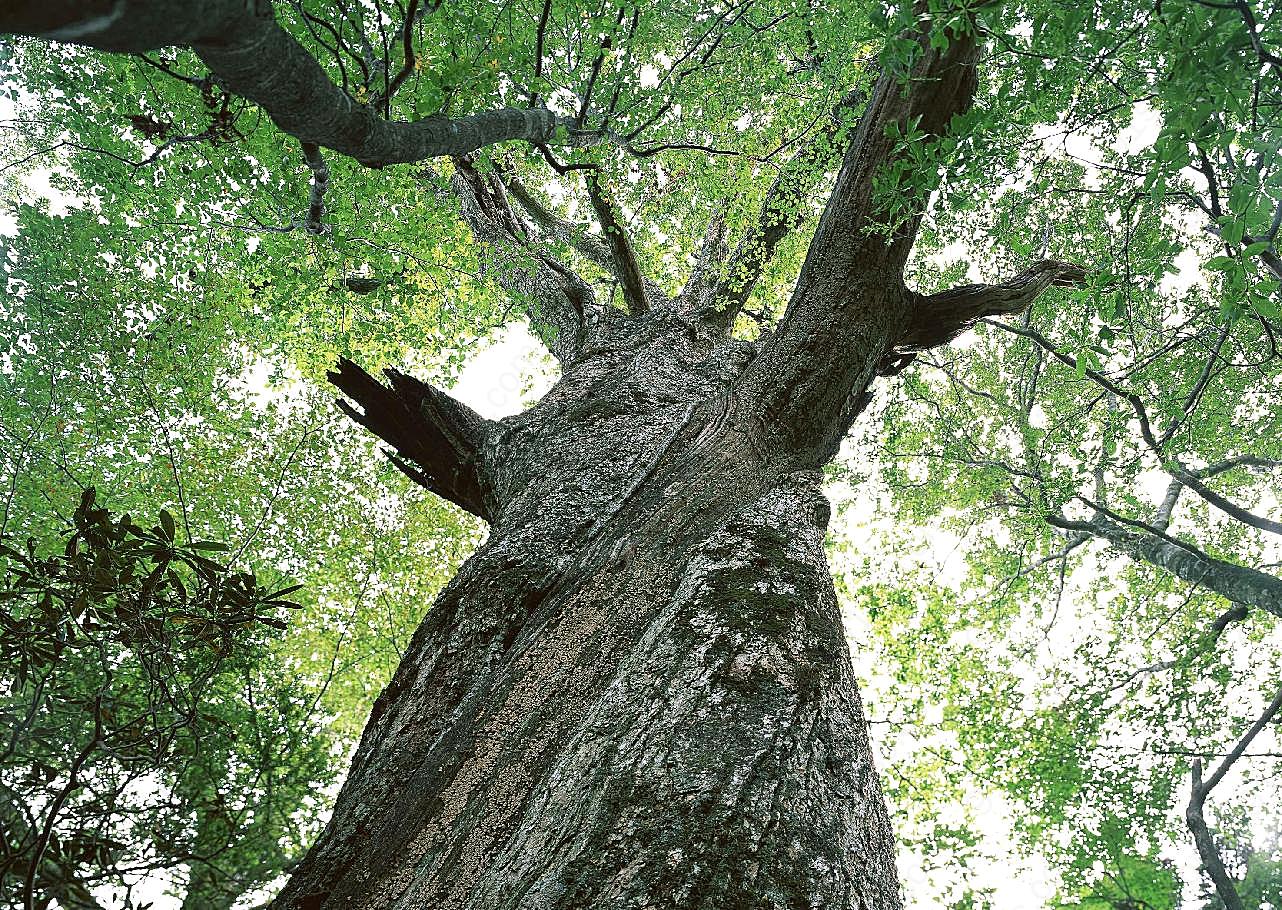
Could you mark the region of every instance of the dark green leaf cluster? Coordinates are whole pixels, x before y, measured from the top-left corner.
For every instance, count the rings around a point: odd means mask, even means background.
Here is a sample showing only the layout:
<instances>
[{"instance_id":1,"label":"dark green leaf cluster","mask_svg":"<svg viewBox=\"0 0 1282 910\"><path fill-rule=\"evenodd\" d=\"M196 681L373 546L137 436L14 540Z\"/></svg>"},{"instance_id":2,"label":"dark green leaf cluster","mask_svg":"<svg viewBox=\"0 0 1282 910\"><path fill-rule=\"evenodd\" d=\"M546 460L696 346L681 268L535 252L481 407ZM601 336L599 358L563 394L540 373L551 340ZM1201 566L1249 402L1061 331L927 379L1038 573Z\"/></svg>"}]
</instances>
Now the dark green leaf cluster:
<instances>
[{"instance_id":1,"label":"dark green leaf cluster","mask_svg":"<svg viewBox=\"0 0 1282 910\"><path fill-rule=\"evenodd\" d=\"M141 870L176 876L187 866L189 881L212 876L205 898L223 891L229 899L278 875L289 855L290 830L280 822L295 810L297 768L309 776L323 770L325 743L304 727L309 713L291 699L288 685L253 679L277 631L286 627L282 612L299 606L285 598L301 586L274 587L212 558L227 547L215 542L182 540L172 514L161 509L156 526L146 527L101 507L92 487L83 493L68 528L55 539L0 546L5 572L0 597L0 712L4 720L4 748L0 756L0 813L4 834L0 856L0 902L7 906L91 907L115 887L130 904L129 890ZM230 741L261 725L285 734L296 754L274 753L280 744ZM212 873L254 839L262 839L255 865ZM239 811L245 828L232 822ZM258 715L247 729L246 714Z\"/></svg>"}]
</instances>

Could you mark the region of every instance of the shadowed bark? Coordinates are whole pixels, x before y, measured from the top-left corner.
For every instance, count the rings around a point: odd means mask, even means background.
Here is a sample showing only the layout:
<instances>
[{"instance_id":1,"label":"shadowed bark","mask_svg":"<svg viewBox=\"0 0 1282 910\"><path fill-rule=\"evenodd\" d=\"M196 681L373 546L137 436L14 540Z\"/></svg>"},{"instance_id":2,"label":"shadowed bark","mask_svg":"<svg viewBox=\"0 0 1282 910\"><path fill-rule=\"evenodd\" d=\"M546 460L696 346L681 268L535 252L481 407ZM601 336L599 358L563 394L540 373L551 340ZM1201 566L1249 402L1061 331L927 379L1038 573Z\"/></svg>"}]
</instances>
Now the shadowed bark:
<instances>
[{"instance_id":1,"label":"shadowed bark","mask_svg":"<svg viewBox=\"0 0 1282 910\"><path fill-rule=\"evenodd\" d=\"M392 386L385 387L353 362L340 358L338 371L328 373L329 381L362 407L360 412L341 400L338 405L347 415L394 448L393 462L399 470L426 488L484 519L493 517L487 499L485 482L479 470L479 457L491 424L466 406L441 391L393 369L384 370Z\"/></svg>"},{"instance_id":2,"label":"shadowed bark","mask_svg":"<svg viewBox=\"0 0 1282 910\"><path fill-rule=\"evenodd\" d=\"M372 106L356 102L331 80L316 59L276 21L270 0L210 0L196 4L181 0L103 0L92 2L32 1L7 4L0 14L0 33L34 35L110 51L136 53L172 46L190 47L224 88L261 106L281 130L304 142L331 149L373 168L446 156L461 156L502 141L521 140L542 144L552 141L559 127L570 128L574 123L545 109L497 109L455 118L435 116L411 122L383 120Z\"/></svg>"}]
</instances>

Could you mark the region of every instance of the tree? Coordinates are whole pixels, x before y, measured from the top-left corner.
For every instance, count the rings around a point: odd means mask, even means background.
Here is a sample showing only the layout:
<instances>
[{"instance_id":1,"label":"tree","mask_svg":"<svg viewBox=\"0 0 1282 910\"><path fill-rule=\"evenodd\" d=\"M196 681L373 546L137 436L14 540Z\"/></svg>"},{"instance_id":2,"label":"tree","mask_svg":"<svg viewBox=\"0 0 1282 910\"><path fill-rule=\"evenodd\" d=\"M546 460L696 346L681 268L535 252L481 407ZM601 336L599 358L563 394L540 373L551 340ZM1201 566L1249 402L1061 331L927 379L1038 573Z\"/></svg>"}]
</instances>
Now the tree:
<instances>
[{"instance_id":1,"label":"tree","mask_svg":"<svg viewBox=\"0 0 1282 910\"><path fill-rule=\"evenodd\" d=\"M113 890L116 905L131 906L130 889L140 874L190 868L186 907L225 907L242 893L270 882L306 833L293 820L295 804L325 770L325 739L317 730L304 699L285 679L265 679L256 671L268 642L263 627L285 628L280 609L300 606L283 598L298 586L270 590L251 574L234 572L214 559L226 546L206 541L179 543L174 517L162 509L157 526L147 529L100 507L93 488L85 491L64 536L47 550L33 538L19 548L0 543L6 575L0 592L7 730L0 765L4 840L0 863L0 900L11 906L98 908L105 887ZM251 733L240 739L224 735L229 728Z\"/></svg>"},{"instance_id":2,"label":"tree","mask_svg":"<svg viewBox=\"0 0 1282 910\"><path fill-rule=\"evenodd\" d=\"M4 273L12 294L0 306L0 337L9 340L0 377L0 533L20 551L27 538L61 553L57 530L71 523L84 486L99 484L119 513L153 517L163 508L174 516L178 546L215 538L229 547L220 559L269 579L278 573L307 581L285 633L235 652L213 685L194 687L206 710L184 742L198 746L196 753L148 749L132 756L123 790L101 779L98 815L87 798L59 819L58 837L83 844L109 834L115 846L108 866L87 849L65 855L79 864L61 867L108 908L142 906L166 889L192 910L230 907L273 884L299 859L323 820L326 791L342 773L373 698L389 677L424 608L474 541L472 529L385 464L323 396L321 409L299 388L246 388L246 373L260 368L211 281L176 258L157 267L139 259L97 271L90 266L103 236L95 214L81 210L57 218L29 207L20 209L17 236L7 240ZM81 746L86 703L75 695L96 683L70 661L71 650L48 669L66 683L44 701L54 739L44 746L5 724L21 749L7 761L5 779L37 813L45 790L65 783L66 761L46 761L50 781L29 760L56 745L68 756ZM25 907L21 875L5 879L5 906ZM58 880L35 880L35 904L55 898ZM136 700L144 694L138 670L123 694ZM11 694L23 717L31 687ZM130 659L128 647L111 646L112 659ZM95 777L112 767L106 758L95 764ZM159 692L173 684L160 672Z\"/></svg>"},{"instance_id":3,"label":"tree","mask_svg":"<svg viewBox=\"0 0 1282 910\"><path fill-rule=\"evenodd\" d=\"M236 250L212 259L219 281L244 288L245 311L290 324L267 333L309 375L334 353L351 355L349 319L317 323L311 284L409 309L395 287L461 271L471 314L500 317L517 305L560 364L560 382L529 412L494 422L398 368L382 384L347 356L330 375L353 417L393 449L395 465L419 484L489 524L489 536L436 601L372 713L330 822L277 901L278 907L369 906L899 906L893 843L822 546L829 509L817 484L878 382L985 318L1020 313L1053 287L1083 289L1056 299L1083 314L1113 287L1150 295L1158 291L1103 267L1104 250L1070 225L1048 223L1041 256L1001 282L909 289L904 276L916 245L930 250L955 217L984 218L967 195L1024 167L1018 149L1039 124L1087 122L1113 134L1129 123L1139 86L1164 120L1142 187L1156 219L1189 198L1188 162L1233 161L1254 145L1263 164L1210 211L1209 230L1224 247L1225 321L1247 320L1272 338L1276 224L1267 154L1276 72L1274 20L1244 4L1159 7L1136 29L1131 6L940 5L673 4L671 9L551 2L499 8L297 3L275 16L270 3L156 3L19 4L0 19L2 29L143 56L135 61L77 53L77 73L43 43L21 45L20 78L46 111L25 129L30 151L71 150L76 184L131 220L158 228L198 206L197 234L217 221L274 240L269 273ZM297 197L283 176L282 134L297 142L312 185L294 217L263 219L261 201ZM384 362L416 343L412 332L369 318ZM1098 220L1113 212L1078 173L1070 187ZM324 147L373 168L404 162L414 168L375 174L322 158ZM242 98L256 102L281 131L252 131ZM996 239L1027 256L1035 247L1006 221ZM228 195L190 185L218 174L235 184ZM127 189L132 173L155 174L146 199ZM388 243L371 238L382 211L395 216ZM147 240L177 251L188 241L154 229ZM1232 136L1210 124L1220 108L1236 119ZM504 139L532 142L534 153L489 147ZM177 61L150 53L171 45L191 50ZM160 89L145 83L149 68L171 79ZM1208 133L1224 147L1198 156ZM1179 250L1153 250L1154 269ZM599 233L573 220L590 210ZM1183 467L1183 486L1206 483Z\"/></svg>"}]
</instances>

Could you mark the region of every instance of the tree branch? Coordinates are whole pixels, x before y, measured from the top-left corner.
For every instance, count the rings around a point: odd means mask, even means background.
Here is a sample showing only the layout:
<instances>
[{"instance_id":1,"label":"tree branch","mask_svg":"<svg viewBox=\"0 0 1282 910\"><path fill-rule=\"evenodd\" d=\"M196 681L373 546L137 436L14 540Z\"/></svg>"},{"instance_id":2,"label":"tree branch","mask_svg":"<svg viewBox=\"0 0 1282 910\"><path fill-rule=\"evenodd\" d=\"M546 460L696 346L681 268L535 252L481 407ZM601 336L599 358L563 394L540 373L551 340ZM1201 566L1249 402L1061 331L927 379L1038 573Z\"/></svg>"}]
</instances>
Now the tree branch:
<instances>
[{"instance_id":1,"label":"tree branch","mask_svg":"<svg viewBox=\"0 0 1282 910\"><path fill-rule=\"evenodd\" d=\"M1049 287L1070 287L1080 284L1086 277L1086 270L1075 264L1053 260L1044 260L1004 282L991 285L966 285L928 296L914 295L913 310L908 330L896 345L897 350L924 350L946 344L967 330L984 317L1014 314L1026 309Z\"/></svg>"},{"instance_id":2,"label":"tree branch","mask_svg":"<svg viewBox=\"0 0 1282 910\"><path fill-rule=\"evenodd\" d=\"M453 184L461 204L461 213L478 241L487 245L492 255L485 267L509 293L523 301L532 329L558 360L564 363L575 357L586 340L588 332L602 320L609 318L609 311L599 305L591 288L581 277L547 253L530 247L525 238L525 232L509 204L500 179L494 174L482 174L467 159L453 159L456 171Z\"/></svg>"},{"instance_id":3,"label":"tree branch","mask_svg":"<svg viewBox=\"0 0 1282 910\"><path fill-rule=\"evenodd\" d=\"M612 254L607 244L598 236L587 233L583 226L561 219L539 200L521 180L513 174L503 171L501 175L505 187L510 195L544 235L568 245L594 264L607 271L613 271Z\"/></svg>"},{"instance_id":4,"label":"tree branch","mask_svg":"<svg viewBox=\"0 0 1282 910\"><path fill-rule=\"evenodd\" d=\"M1105 541L1132 558L1164 570L1189 583L1217 593L1233 603L1256 607L1282 618L1282 580L1264 572L1213 557L1193 545L1169 536L1163 530L1132 521L1126 521L1143 533L1134 533L1098 515L1090 521L1073 521L1054 514L1046 516L1047 523L1063 530L1089 534Z\"/></svg>"},{"instance_id":5,"label":"tree branch","mask_svg":"<svg viewBox=\"0 0 1282 910\"><path fill-rule=\"evenodd\" d=\"M1124 389L1098 371L1086 367L1081 373L1103 388L1129 403L1136 417L1142 438L1172 476L1212 505L1249 526L1276 534L1282 534L1282 522L1256 515L1237 505L1211 489L1176 457L1166 455L1154 433L1146 406L1139 396ZM1078 367L1077 358L1061 351L1048 339L1032 328L1013 326L997 322L990 322L997 328L1029 338L1062 363L1077 371Z\"/></svg>"},{"instance_id":6,"label":"tree branch","mask_svg":"<svg viewBox=\"0 0 1282 910\"><path fill-rule=\"evenodd\" d=\"M1282 708L1282 689L1280 689L1261 715L1226 756L1204 784L1202 776L1202 761L1200 757L1193 759L1191 771L1191 796L1185 812L1186 822L1192 834L1205 870L1215 886L1216 892L1227 910L1246 910L1230 875L1225 868L1204 816L1205 801L1208 795L1223 779L1230 768L1243 754L1260 731L1269 724Z\"/></svg>"},{"instance_id":7,"label":"tree branch","mask_svg":"<svg viewBox=\"0 0 1282 910\"><path fill-rule=\"evenodd\" d=\"M836 164L844 147L839 141L847 116L867 98L865 92L851 92L836 105L827 124L798 150L780 169L765 196L757 222L751 226L731 256L722 282L713 301L715 320L727 329L747 303L765 267L772 259L780 243L810 215L807 202L811 192L831 167Z\"/></svg>"},{"instance_id":8,"label":"tree branch","mask_svg":"<svg viewBox=\"0 0 1282 910\"><path fill-rule=\"evenodd\" d=\"M644 277L634 249L625 228L619 221L613 204L606 194L597 173L590 171L586 174L586 186L590 202L604 233L611 255L613 266L612 271L618 278L629 313L639 315L648 311L650 307L646 294Z\"/></svg>"},{"instance_id":9,"label":"tree branch","mask_svg":"<svg viewBox=\"0 0 1282 910\"><path fill-rule=\"evenodd\" d=\"M607 272L614 274L613 254L609 246L600 236L588 233L584 226L564 220L551 211L516 175L495 165L507 192L539 229L542 235L568 245L585 258ZM648 277L643 275L644 288L647 300L653 305L664 305L668 303L668 297L664 290Z\"/></svg>"},{"instance_id":10,"label":"tree branch","mask_svg":"<svg viewBox=\"0 0 1282 910\"><path fill-rule=\"evenodd\" d=\"M328 166L316 145L311 143L303 143L302 150L306 161L313 176L308 209L304 226L309 234L318 235L324 231L324 197L329 185L330 173Z\"/></svg>"},{"instance_id":11,"label":"tree branch","mask_svg":"<svg viewBox=\"0 0 1282 910\"><path fill-rule=\"evenodd\" d=\"M328 380L361 407L360 411L340 399L340 410L394 448L395 454L388 453L396 467L420 485L489 522L495 515L481 467L482 449L493 424L468 407L434 387L393 369L383 370L391 385L385 386L352 361L340 357L337 371L327 373Z\"/></svg>"},{"instance_id":12,"label":"tree branch","mask_svg":"<svg viewBox=\"0 0 1282 910\"><path fill-rule=\"evenodd\" d=\"M443 156L459 156L502 141L519 140L543 144L554 140L560 127L573 128L572 122L545 109L498 109L456 118L434 116L411 122L382 120L373 105L360 105L332 81L317 60L275 20L270 0L211 0L193 4L176 0L95 0L91 2L23 0L0 11L0 33L31 35L115 52L140 53L172 45L192 48L226 90L259 104L280 129L301 141L337 151L373 168Z\"/></svg>"},{"instance_id":13,"label":"tree branch","mask_svg":"<svg viewBox=\"0 0 1282 910\"><path fill-rule=\"evenodd\" d=\"M698 255L694 266L678 296L677 309L683 313L698 313L714 300L717 287L714 283L726 260L728 251L726 240L727 229L726 214L732 201L728 199L720 204L709 219L700 242Z\"/></svg>"},{"instance_id":14,"label":"tree branch","mask_svg":"<svg viewBox=\"0 0 1282 910\"><path fill-rule=\"evenodd\" d=\"M873 192L878 179L895 168L921 168L898 137L910 132L922 143L943 135L955 116L970 108L976 83L977 44L965 12L957 11L956 25L940 24L943 35L932 35L932 21L943 23L948 13L927 16L919 12L920 22L903 36L915 43L915 56L907 71L885 70L876 83L850 143L783 318L739 380L744 393L760 403L765 424L797 444L814 447L819 459L836 449L854 417L869 401L866 391L883 357L907 331L912 301L902 282L902 268L920 225L920 210L896 222L895 206L903 202L903 193Z\"/></svg>"}]
</instances>

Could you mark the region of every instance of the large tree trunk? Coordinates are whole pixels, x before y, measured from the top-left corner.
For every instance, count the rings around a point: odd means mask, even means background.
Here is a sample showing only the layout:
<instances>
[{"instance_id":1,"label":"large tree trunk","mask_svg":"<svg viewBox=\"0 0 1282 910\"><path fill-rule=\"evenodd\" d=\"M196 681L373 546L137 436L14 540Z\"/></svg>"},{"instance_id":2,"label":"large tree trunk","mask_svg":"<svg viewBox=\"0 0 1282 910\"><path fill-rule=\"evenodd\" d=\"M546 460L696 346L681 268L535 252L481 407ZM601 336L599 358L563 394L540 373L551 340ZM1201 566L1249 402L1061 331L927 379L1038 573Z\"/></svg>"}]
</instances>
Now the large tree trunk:
<instances>
[{"instance_id":1,"label":"large tree trunk","mask_svg":"<svg viewBox=\"0 0 1282 910\"><path fill-rule=\"evenodd\" d=\"M1080 267L1044 262L1007 282L922 296L906 288L902 275L926 206L920 183L882 179L922 163L901 137L937 138L970 107L977 82L979 25L966 10L912 0L913 17L873 85L858 125L847 133L841 111L788 161L728 263L714 218L693 275L676 298L647 276L597 167L579 162L601 237L561 221L516 179L457 156L503 138L545 142L559 126L546 110L484 112L457 120L386 123L353 106L271 17L271 5L218 0L194 18L171 0L20 3L0 29L132 52L167 45L190 46L231 90L256 101L303 146L315 177L309 221L316 224L327 173L316 146L332 148L371 166L451 154L460 212L481 248L485 271L511 292L564 370L561 383L528 413L492 425L442 393L392 370L388 389L348 362L330 378L361 407L348 412L396 449L395 463L420 484L491 522L491 536L434 605L372 715L329 825L277 902L278 910L333 908L889 908L899 906L892 841L822 547L828 513L817 474L867 402L870 383L985 316L1018 312L1048 286L1081 281ZM731 328L779 243L811 207L800 203L834 165L837 175L783 317L754 344L731 339ZM628 313L598 304L592 286L548 251L554 238L618 279ZM509 204L509 191L539 230Z\"/></svg>"},{"instance_id":2,"label":"large tree trunk","mask_svg":"<svg viewBox=\"0 0 1282 910\"><path fill-rule=\"evenodd\" d=\"M654 314L582 354L538 407L489 427L479 462L492 533L433 606L388 689L379 697L329 826L276 904L279 910L330 908L890 908L900 906L891 835L822 543L829 513L816 464L777 448L749 402L732 391L752 349L735 341L712 347L691 339L687 323Z\"/></svg>"}]
</instances>

